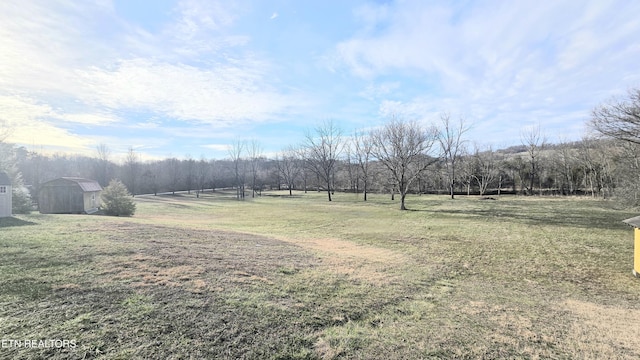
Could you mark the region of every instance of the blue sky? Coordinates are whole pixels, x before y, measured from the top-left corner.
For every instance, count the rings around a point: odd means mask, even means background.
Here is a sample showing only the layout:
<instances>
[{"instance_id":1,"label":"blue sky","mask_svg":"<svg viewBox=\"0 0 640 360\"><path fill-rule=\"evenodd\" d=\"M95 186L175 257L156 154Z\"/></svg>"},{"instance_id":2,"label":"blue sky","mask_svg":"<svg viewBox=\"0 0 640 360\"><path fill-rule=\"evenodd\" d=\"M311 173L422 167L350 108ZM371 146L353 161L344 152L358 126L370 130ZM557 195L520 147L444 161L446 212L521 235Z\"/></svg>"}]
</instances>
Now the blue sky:
<instances>
[{"instance_id":1,"label":"blue sky","mask_svg":"<svg viewBox=\"0 0 640 360\"><path fill-rule=\"evenodd\" d=\"M237 140L259 139L267 155L301 142L305 132L324 120L335 120L348 136L353 130L375 128L393 114L435 125L444 111L472 125L467 137L471 142L498 147L519 144L522 130L539 125L550 141L575 140L583 136L591 107L640 84L640 1L616 1L329 1L101 0L87 1L47 0L3 0L0 7L0 118L13 129L9 140L36 150L94 155L97 144L106 143L117 158L131 146L146 159L189 156L224 158L227 146Z\"/></svg>"}]
</instances>

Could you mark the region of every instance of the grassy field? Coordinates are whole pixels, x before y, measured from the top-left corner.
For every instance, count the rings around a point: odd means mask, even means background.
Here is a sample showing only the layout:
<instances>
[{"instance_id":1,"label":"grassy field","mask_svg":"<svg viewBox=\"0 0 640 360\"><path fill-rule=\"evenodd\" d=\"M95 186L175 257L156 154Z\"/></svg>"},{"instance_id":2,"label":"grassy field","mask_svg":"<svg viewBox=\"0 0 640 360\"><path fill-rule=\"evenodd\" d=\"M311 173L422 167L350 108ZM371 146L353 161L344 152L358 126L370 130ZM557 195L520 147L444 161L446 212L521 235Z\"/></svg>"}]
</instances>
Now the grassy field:
<instances>
[{"instance_id":1,"label":"grassy field","mask_svg":"<svg viewBox=\"0 0 640 360\"><path fill-rule=\"evenodd\" d=\"M276 192L240 203L225 194L136 198L138 212L131 218L71 215L26 215L0 221L0 359L122 359L141 358L301 359L550 358L567 359L640 358L640 280L632 278L633 249L632 230L620 221L637 214L613 208L611 203L586 199L503 197L494 201L473 197L448 200L446 196L416 196L406 199L411 211L401 212L387 196L374 196L365 204L352 194L336 194L334 202L327 202L324 194L311 193L292 196ZM75 346L60 346L62 340L72 341ZM50 340L38 345L25 340Z\"/></svg>"}]
</instances>

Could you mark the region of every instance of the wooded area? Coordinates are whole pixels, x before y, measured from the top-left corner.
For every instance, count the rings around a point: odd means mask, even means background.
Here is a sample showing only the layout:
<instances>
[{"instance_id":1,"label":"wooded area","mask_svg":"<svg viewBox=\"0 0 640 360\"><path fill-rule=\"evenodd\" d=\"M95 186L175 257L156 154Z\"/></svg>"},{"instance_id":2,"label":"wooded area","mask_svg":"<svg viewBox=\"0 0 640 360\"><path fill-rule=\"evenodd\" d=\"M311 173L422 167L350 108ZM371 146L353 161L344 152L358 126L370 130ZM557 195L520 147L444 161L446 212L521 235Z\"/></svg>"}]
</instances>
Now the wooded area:
<instances>
[{"instance_id":1,"label":"wooded area","mask_svg":"<svg viewBox=\"0 0 640 360\"><path fill-rule=\"evenodd\" d=\"M427 128L418 122L392 116L383 126L370 131L356 131L349 137L334 121L327 121L308 131L302 144L288 144L280 153L270 157L264 156L259 141L237 141L229 145L228 157L224 159L193 158L188 155L181 159L174 157L161 160L142 161L134 149L130 148L124 162L116 163L107 144L97 144L95 153L90 156L59 154L49 156L5 143L0 143L2 154L0 167L10 174L18 191L30 190L32 199L37 199L41 184L51 179L66 176L90 178L105 186L114 178L121 179L132 194L156 194L164 192L189 191L202 192L206 189L236 188L238 199L243 199L249 190L253 196L266 189L325 191L330 202L333 191L361 193L365 202L367 192L388 193L392 198L397 192L401 198L400 209L405 209L404 198L407 193L448 193L453 198L456 194L499 195L507 193L525 195L585 195L604 198L615 197L629 205L639 205L640 199L640 90L632 90L626 98L612 99L593 109L589 124L594 132L578 141L549 143L540 127L526 128L521 132L520 145L496 150L482 144L472 144L464 138L470 127L463 118L456 122L446 113L441 116L439 124Z\"/></svg>"}]
</instances>

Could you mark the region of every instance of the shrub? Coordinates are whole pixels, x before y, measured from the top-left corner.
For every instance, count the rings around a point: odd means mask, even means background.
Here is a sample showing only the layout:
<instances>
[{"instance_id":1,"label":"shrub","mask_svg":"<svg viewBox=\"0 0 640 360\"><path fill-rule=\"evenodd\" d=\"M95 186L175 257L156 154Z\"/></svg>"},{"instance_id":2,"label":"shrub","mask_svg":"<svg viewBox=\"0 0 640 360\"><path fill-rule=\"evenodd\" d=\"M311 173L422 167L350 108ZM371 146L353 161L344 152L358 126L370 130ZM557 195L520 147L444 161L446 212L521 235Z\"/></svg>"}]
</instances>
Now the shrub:
<instances>
[{"instance_id":1,"label":"shrub","mask_svg":"<svg viewBox=\"0 0 640 360\"><path fill-rule=\"evenodd\" d=\"M33 210L32 201L29 190L23 186L13 187L12 196L12 212L15 214L28 214Z\"/></svg>"},{"instance_id":2,"label":"shrub","mask_svg":"<svg viewBox=\"0 0 640 360\"><path fill-rule=\"evenodd\" d=\"M121 181L114 179L109 184L102 192L102 198L105 214L115 216L130 216L134 214L136 206L132 199L132 197L125 186Z\"/></svg>"}]
</instances>

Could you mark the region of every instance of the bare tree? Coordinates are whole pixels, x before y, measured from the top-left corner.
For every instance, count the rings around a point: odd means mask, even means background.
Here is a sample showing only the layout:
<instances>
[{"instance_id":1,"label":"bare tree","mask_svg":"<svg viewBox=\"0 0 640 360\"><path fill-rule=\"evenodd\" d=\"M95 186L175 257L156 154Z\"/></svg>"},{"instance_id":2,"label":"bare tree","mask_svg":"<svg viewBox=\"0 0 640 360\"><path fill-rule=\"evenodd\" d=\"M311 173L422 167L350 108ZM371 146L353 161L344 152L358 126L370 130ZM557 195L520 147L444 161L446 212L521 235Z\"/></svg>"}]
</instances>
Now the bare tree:
<instances>
[{"instance_id":1,"label":"bare tree","mask_svg":"<svg viewBox=\"0 0 640 360\"><path fill-rule=\"evenodd\" d=\"M557 149L553 152L552 157L554 170L554 182L559 186L559 190L562 195L571 195L575 194L580 181L580 177L584 174L579 163L576 150L571 143L565 141L558 145Z\"/></svg>"},{"instance_id":2,"label":"bare tree","mask_svg":"<svg viewBox=\"0 0 640 360\"><path fill-rule=\"evenodd\" d=\"M539 125L523 130L521 133L521 142L526 147L526 151L528 156L530 173L529 174L529 186L527 191L530 195L533 194L534 184L536 177L539 177L540 156L542 151L546 145L546 137L541 132Z\"/></svg>"},{"instance_id":3,"label":"bare tree","mask_svg":"<svg viewBox=\"0 0 640 360\"><path fill-rule=\"evenodd\" d=\"M178 184L180 180L180 161L174 157L170 157L167 161L168 163L167 170L169 190L172 192L172 195L175 195L175 191L177 190Z\"/></svg>"},{"instance_id":4,"label":"bare tree","mask_svg":"<svg viewBox=\"0 0 640 360\"><path fill-rule=\"evenodd\" d=\"M200 193L204 191L205 186L209 173L210 166L206 159L204 155L201 155L200 159L197 164L196 175L196 183L197 187L196 192L196 197L199 198Z\"/></svg>"},{"instance_id":5,"label":"bare tree","mask_svg":"<svg viewBox=\"0 0 640 360\"><path fill-rule=\"evenodd\" d=\"M228 153L233 163L235 185L236 191L236 196L238 200L244 199L245 195L244 193L245 173L245 167L243 155L245 151L246 145L246 141L237 141L228 147Z\"/></svg>"},{"instance_id":6,"label":"bare tree","mask_svg":"<svg viewBox=\"0 0 640 360\"><path fill-rule=\"evenodd\" d=\"M12 132L12 128L11 128L6 120L0 119L0 143L4 142L9 136Z\"/></svg>"},{"instance_id":7,"label":"bare tree","mask_svg":"<svg viewBox=\"0 0 640 360\"><path fill-rule=\"evenodd\" d=\"M305 194L308 192L308 185L309 175L314 172L309 166L309 162L305 159L307 159L307 151L304 146L298 147L300 148L295 148L295 155L294 155L297 160L300 171L300 176L302 177L303 185L303 190ZM289 147L289 149L294 149L293 147Z\"/></svg>"},{"instance_id":8,"label":"bare tree","mask_svg":"<svg viewBox=\"0 0 640 360\"><path fill-rule=\"evenodd\" d=\"M469 156L461 157L458 162L459 171L457 176L465 187L467 196L471 195L471 188L475 181L477 173L477 165L474 157L470 155Z\"/></svg>"},{"instance_id":9,"label":"bare tree","mask_svg":"<svg viewBox=\"0 0 640 360\"><path fill-rule=\"evenodd\" d=\"M637 207L640 203L640 144L627 141L617 143L615 151L617 156L616 162L618 165L616 168L616 184L615 195L617 199L627 206Z\"/></svg>"},{"instance_id":10,"label":"bare tree","mask_svg":"<svg viewBox=\"0 0 640 360\"><path fill-rule=\"evenodd\" d=\"M341 130L335 125L333 121L326 121L315 128L315 133L307 132L305 136L304 148L306 165L312 172L316 174L317 178L325 185L329 201L333 201L331 196L333 186L335 165L344 148L344 143Z\"/></svg>"},{"instance_id":11,"label":"bare tree","mask_svg":"<svg viewBox=\"0 0 640 360\"><path fill-rule=\"evenodd\" d=\"M613 157L619 157L616 151L611 151L608 147L613 148L613 146L606 146L603 140L599 140L589 136L584 136L580 143L579 159L583 170L583 176L584 186L590 191L592 198L601 195L605 197L611 191L605 191L605 188L609 189L613 183L612 174L612 167L611 163Z\"/></svg>"},{"instance_id":12,"label":"bare tree","mask_svg":"<svg viewBox=\"0 0 640 360\"><path fill-rule=\"evenodd\" d=\"M443 113L441 116L442 129L439 133L438 137L447 175L449 188L451 199L454 199L454 194L456 175L456 165L460 157L465 150L465 140L461 137L470 129L466 125L464 119L461 118L457 124L452 124L449 113Z\"/></svg>"},{"instance_id":13,"label":"bare tree","mask_svg":"<svg viewBox=\"0 0 640 360\"><path fill-rule=\"evenodd\" d=\"M372 132L373 147L372 153L389 171L394 187L399 191L401 198L400 210L406 210L405 199L411 185L435 160L428 155L437 137L437 129L433 128L425 129L414 121L405 121L393 116L389 122L381 129Z\"/></svg>"},{"instance_id":14,"label":"bare tree","mask_svg":"<svg viewBox=\"0 0 640 360\"><path fill-rule=\"evenodd\" d=\"M343 161L341 163L343 171L342 170L343 175L346 173L347 186L349 190L354 193L359 193L360 174L360 169L358 165L355 161L355 155L352 142L348 140L345 144Z\"/></svg>"},{"instance_id":15,"label":"bare tree","mask_svg":"<svg viewBox=\"0 0 640 360\"><path fill-rule=\"evenodd\" d=\"M194 185L195 169L196 164L194 159L192 158L190 154L187 154L184 163L183 161L184 168L185 182L187 193L191 195L191 190Z\"/></svg>"},{"instance_id":16,"label":"bare tree","mask_svg":"<svg viewBox=\"0 0 640 360\"><path fill-rule=\"evenodd\" d=\"M292 191L295 186L296 179L300 176L302 168L300 161L297 155L299 153L294 149L290 147L285 150L278 156L276 158L277 165L279 174L286 184L289 191L289 195L292 196Z\"/></svg>"},{"instance_id":17,"label":"bare tree","mask_svg":"<svg viewBox=\"0 0 640 360\"><path fill-rule=\"evenodd\" d=\"M495 155L493 150L490 146L484 150L480 150L476 145L473 157L474 169L474 174L473 176L477 183L479 188L479 192L481 196L485 194L490 184L493 183L498 175L498 170L496 164Z\"/></svg>"},{"instance_id":18,"label":"bare tree","mask_svg":"<svg viewBox=\"0 0 640 360\"><path fill-rule=\"evenodd\" d=\"M629 90L626 98L614 98L592 110L591 117L590 126L603 135L620 140L640 144L640 88Z\"/></svg>"},{"instance_id":19,"label":"bare tree","mask_svg":"<svg viewBox=\"0 0 640 360\"><path fill-rule=\"evenodd\" d=\"M151 163L153 164L148 164L148 168L142 173L142 178L145 183L150 191L153 192L154 196L157 196L158 191L159 187L158 181L158 173L159 163Z\"/></svg>"},{"instance_id":20,"label":"bare tree","mask_svg":"<svg viewBox=\"0 0 640 360\"><path fill-rule=\"evenodd\" d=\"M127 180L127 187L132 196L135 196L137 188L136 187L136 181L138 176L139 168L139 156L131 145L128 150L127 155L125 161L125 168Z\"/></svg>"},{"instance_id":21,"label":"bare tree","mask_svg":"<svg viewBox=\"0 0 640 360\"><path fill-rule=\"evenodd\" d=\"M512 180L512 192L519 194L523 194L525 190L525 182L527 170L527 165L521 155L518 154L507 160L505 160L503 165L505 170L509 175Z\"/></svg>"},{"instance_id":22,"label":"bare tree","mask_svg":"<svg viewBox=\"0 0 640 360\"><path fill-rule=\"evenodd\" d=\"M257 140L253 139L248 145L248 153L250 161L251 174L252 186L252 198L255 197L258 176L262 162L263 152L262 148L260 144Z\"/></svg>"},{"instance_id":23,"label":"bare tree","mask_svg":"<svg viewBox=\"0 0 640 360\"><path fill-rule=\"evenodd\" d=\"M367 191L368 191L372 173L370 164L373 156L373 148L374 144L373 139L370 133L360 132L354 133L352 142L354 147L354 155L360 170L360 174L363 185L363 191L364 201L367 201Z\"/></svg>"},{"instance_id":24,"label":"bare tree","mask_svg":"<svg viewBox=\"0 0 640 360\"><path fill-rule=\"evenodd\" d=\"M212 191L212 193L215 192L216 185L218 180L218 176L217 171L219 171L217 161L213 159L209 161L209 181Z\"/></svg>"},{"instance_id":25,"label":"bare tree","mask_svg":"<svg viewBox=\"0 0 640 360\"><path fill-rule=\"evenodd\" d=\"M97 154L97 162L95 165L95 169L96 179L104 188L108 185L111 179L110 172L111 165L110 158L111 152L108 146L104 143L100 143L96 148Z\"/></svg>"}]
</instances>

